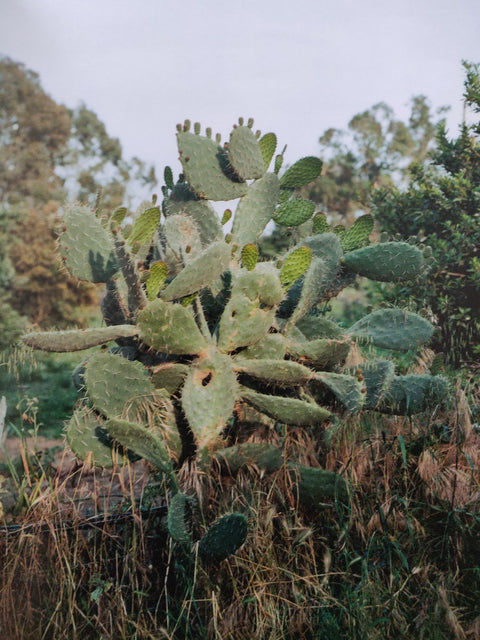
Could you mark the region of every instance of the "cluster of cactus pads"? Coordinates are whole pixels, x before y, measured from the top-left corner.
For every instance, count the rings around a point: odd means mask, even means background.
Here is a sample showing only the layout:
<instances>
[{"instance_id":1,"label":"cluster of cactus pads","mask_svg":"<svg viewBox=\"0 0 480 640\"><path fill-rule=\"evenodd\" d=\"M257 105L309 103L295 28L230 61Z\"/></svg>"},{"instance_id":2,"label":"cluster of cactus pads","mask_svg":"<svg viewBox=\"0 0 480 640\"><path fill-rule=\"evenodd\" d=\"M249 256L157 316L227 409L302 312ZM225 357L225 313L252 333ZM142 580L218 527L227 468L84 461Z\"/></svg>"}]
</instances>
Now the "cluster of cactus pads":
<instances>
[{"instance_id":1,"label":"cluster of cactus pads","mask_svg":"<svg viewBox=\"0 0 480 640\"><path fill-rule=\"evenodd\" d=\"M188 500L178 489L174 467L194 451L203 461L215 458L232 471L250 461L271 470L284 464L281 452L268 444L242 442L241 417L248 414L289 425L317 427L340 405L347 413L364 409L401 414L418 413L439 402L446 394L446 381L438 376L396 376L391 359L376 359L352 369L344 365L354 342L394 350L410 350L430 340L433 326L420 315L396 308L378 309L345 330L319 312L319 307L360 275L374 280L401 282L424 276L430 265L428 249L405 241L383 241L371 245L372 217L363 215L349 228L330 228L323 214L315 212L315 203L298 197L297 189L318 177L323 163L316 157L303 158L281 173L283 153L276 155L277 136L252 131L253 122L240 120L223 146L208 128L202 136L199 124L179 126L177 136L182 172L176 183L169 167L164 172L163 202L143 205L130 224L127 210L121 207L109 215L78 204L66 207L59 247L65 266L75 278L107 284L102 303L104 328L29 334L22 339L33 348L52 351L73 351L102 346L77 367L73 377L85 396L67 426L67 439L76 456L106 467L119 459L119 445L146 459L168 476L174 497L170 530L180 542L187 533L182 523ZM345 490L335 475L289 463L305 501ZM207 557L223 557L244 541L245 522L224 520L199 547ZM259 260L258 240L271 221L292 229L293 246L274 261ZM210 201L236 201L234 215L228 208L221 220ZM225 428L236 443L225 449ZM104 346L112 340L118 346L108 349ZM244 518L236 513L224 518Z\"/></svg>"}]
</instances>

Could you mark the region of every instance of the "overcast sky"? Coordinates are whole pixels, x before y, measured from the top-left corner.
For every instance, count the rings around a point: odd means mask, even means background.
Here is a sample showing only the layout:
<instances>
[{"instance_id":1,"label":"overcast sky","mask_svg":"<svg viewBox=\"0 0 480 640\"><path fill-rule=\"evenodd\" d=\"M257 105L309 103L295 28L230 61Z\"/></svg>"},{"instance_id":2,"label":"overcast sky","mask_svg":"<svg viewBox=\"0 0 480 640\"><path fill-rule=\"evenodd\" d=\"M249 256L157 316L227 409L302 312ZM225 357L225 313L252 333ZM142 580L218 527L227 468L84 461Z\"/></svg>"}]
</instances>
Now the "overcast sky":
<instances>
[{"instance_id":1,"label":"overcast sky","mask_svg":"<svg viewBox=\"0 0 480 640\"><path fill-rule=\"evenodd\" d=\"M0 0L0 51L39 73L43 87L54 99L72 108L82 100L106 123L109 134L120 138L127 158L134 155L156 164L160 176L165 163L180 171L174 137L176 123L188 118L227 136L238 116L255 117L255 128L276 133L282 146L288 143L287 164L302 156L318 153L318 136L329 127L345 128L352 116L380 101L387 101L400 117L407 117L409 99L416 94L427 94L433 106L452 105L449 123L453 136L462 114L463 71L460 60L480 62L480 0L235 0L45 0Z\"/></svg>"}]
</instances>

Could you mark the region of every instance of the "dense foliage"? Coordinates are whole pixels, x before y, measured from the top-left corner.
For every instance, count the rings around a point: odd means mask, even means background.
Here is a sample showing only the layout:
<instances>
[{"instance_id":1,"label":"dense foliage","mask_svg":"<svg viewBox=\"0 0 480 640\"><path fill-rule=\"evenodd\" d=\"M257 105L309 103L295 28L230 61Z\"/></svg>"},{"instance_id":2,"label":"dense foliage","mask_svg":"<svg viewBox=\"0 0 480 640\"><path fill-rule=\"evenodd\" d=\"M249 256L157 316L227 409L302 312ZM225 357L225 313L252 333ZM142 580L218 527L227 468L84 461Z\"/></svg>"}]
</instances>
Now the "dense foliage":
<instances>
[{"instance_id":1,"label":"dense foliage","mask_svg":"<svg viewBox=\"0 0 480 640\"><path fill-rule=\"evenodd\" d=\"M103 202L113 207L124 199L131 183L152 185L156 182L154 172L137 158L125 161L119 141L109 136L96 114L83 105L71 110L55 102L43 89L37 74L4 56L0 61L0 248L0 303L2 311L0 315L0 347L5 347L22 332L25 321L44 327L56 326L60 327L83 323L81 308L92 304L96 297L95 289L88 285L80 285L64 277L55 249L60 208L66 197L93 202L101 189Z\"/></svg>"},{"instance_id":2,"label":"dense foliage","mask_svg":"<svg viewBox=\"0 0 480 640\"><path fill-rule=\"evenodd\" d=\"M410 183L405 190L394 187L376 190L373 197L375 214L381 228L391 234L418 235L432 248L438 267L424 285L406 285L395 289L393 296L396 300L409 301L431 309L438 322L439 330L434 343L437 349L445 352L452 366L477 363L480 352L480 133L479 122L463 124L457 138L449 139L444 125L440 127L437 136L437 148L432 157L435 166L427 166L417 163L412 166ZM480 112L479 66L465 63L467 74L465 85L465 103L475 112Z\"/></svg>"}]
</instances>

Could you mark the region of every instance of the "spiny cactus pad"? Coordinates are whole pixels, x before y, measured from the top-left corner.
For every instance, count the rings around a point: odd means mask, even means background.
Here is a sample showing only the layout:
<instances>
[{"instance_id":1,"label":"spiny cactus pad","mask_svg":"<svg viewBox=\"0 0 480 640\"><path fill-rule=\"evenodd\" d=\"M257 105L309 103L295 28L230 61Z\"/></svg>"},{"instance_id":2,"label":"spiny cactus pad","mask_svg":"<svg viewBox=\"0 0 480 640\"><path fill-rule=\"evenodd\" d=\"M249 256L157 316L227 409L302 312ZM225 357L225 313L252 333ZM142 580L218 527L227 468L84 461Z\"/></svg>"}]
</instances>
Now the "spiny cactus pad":
<instances>
[{"instance_id":1,"label":"spiny cactus pad","mask_svg":"<svg viewBox=\"0 0 480 640\"><path fill-rule=\"evenodd\" d=\"M296 188L309 183L316 179L320 174L322 169L323 163L318 157L308 156L299 160L285 172L280 181L282 188Z\"/></svg>"},{"instance_id":2,"label":"spiny cactus pad","mask_svg":"<svg viewBox=\"0 0 480 640\"><path fill-rule=\"evenodd\" d=\"M345 254L343 261L346 266L360 275L377 281L394 282L408 281L417 277L423 273L426 267L422 251L416 247L407 243L399 242L386 242L365 247Z\"/></svg>"},{"instance_id":3,"label":"spiny cactus pad","mask_svg":"<svg viewBox=\"0 0 480 640\"><path fill-rule=\"evenodd\" d=\"M60 252L67 268L72 275L79 279L96 283L105 282L117 272L119 267L111 235L103 226L101 221L88 207L80 205L65 206L64 215L64 226L59 242Z\"/></svg>"},{"instance_id":4,"label":"spiny cactus pad","mask_svg":"<svg viewBox=\"0 0 480 640\"><path fill-rule=\"evenodd\" d=\"M233 514L225 515L213 524L199 542L198 547L198 551L199 555L203 560L211 562L220 562L236 552L244 543L246 539L248 531L248 524L247 519L243 514L235 513Z\"/></svg>"},{"instance_id":5,"label":"spiny cactus pad","mask_svg":"<svg viewBox=\"0 0 480 640\"><path fill-rule=\"evenodd\" d=\"M137 329L130 325L116 325L114 326L95 329L73 330L45 332L33 332L22 337L22 342L28 346L39 350L55 352L71 352L84 350L96 346L101 345L113 340L132 337L136 335Z\"/></svg>"},{"instance_id":6,"label":"spiny cactus pad","mask_svg":"<svg viewBox=\"0 0 480 640\"><path fill-rule=\"evenodd\" d=\"M298 464L290 464L290 476L292 481L297 488L299 501L307 507L315 508L338 500L341 503L348 504L348 499L349 493L347 484L343 477L333 472L317 468L313 468Z\"/></svg>"},{"instance_id":7,"label":"spiny cactus pad","mask_svg":"<svg viewBox=\"0 0 480 640\"><path fill-rule=\"evenodd\" d=\"M229 160L225 150L217 143L209 138L187 132L177 133L177 140L181 163L187 180L192 189L202 198L218 201L227 201L241 197L246 194L248 187L246 182L237 182L228 177L226 172L229 165Z\"/></svg>"},{"instance_id":8,"label":"spiny cactus pad","mask_svg":"<svg viewBox=\"0 0 480 640\"><path fill-rule=\"evenodd\" d=\"M245 195L241 199L236 209L235 215L232 227L232 243L241 247L249 243L255 243L258 239L273 216L278 199L280 188L278 177L275 174L267 173L264 177L252 183L249 187Z\"/></svg>"},{"instance_id":9,"label":"spiny cactus pad","mask_svg":"<svg viewBox=\"0 0 480 640\"><path fill-rule=\"evenodd\" d=\"M380 403L379 410L385 413L390 413L400 415L413 415L427 410L431 410L437 405L442 404L448 396L448 383L446 379L441 376L433 376L425 374L423 375L414 375L396 376L392 378L389 386Z\"/></svg>"},{"instance_id":10,"label":"spiny cactus pad","mask_svg":"<svg viewBox=\"0 0 480 640\"><path fill-rule=\"evenodd\" d=\"M211 347L205 354L200 357L190 369L185 380L182 396L182 405L185 415L198 443L199 449L208 446L215 442L225 427L227 420L232 416L236 400L239 396L239 389L231 358L219 352L215 347Z\"/></svg>"},{"instance_id":11,"label":"spiny cactus pad","mask_svg":"<svg viewBox=\"0 0 480 640\"><path fill-rule=\"evenodd\" d=\"M147 370L140 362L130 361L120 356L109 353L98 353L89 358L86 365L85 380L88 396L95 409L107 417L128 417L132 420L142 421L150 404L155 403L154 387L149 378Z\"/></svg>"},{"instance_id":12,"label":"spiny cactus pad","mask_svg":"<svg viewBox=\"0 0 480 640\"><path fill-rule=\"evenodd\" d=\"M326 420L330 415L329 411L319 406L313 402L307 402L299 399L259 393L243 386L240 393L243 399L257 409L262 412L280 422L292 425L310 425L315 426Z\"/></svg>"},{"instance_id":13,"label":"spiny cactus pad","mask_svg":"<svg viewBox=\"0 0 480 640\"><path fill-rule=\"evenodd\" d=\"M357 321L346 333L361 342L370 343L381 348L404 351L415 348L429 340L433 334L433 327L428 321L416 314L400 309L394 308L390 309L379 309Z\"/></svg>"},{"instance_id":14,"label":"spiny cactus pad","mask_svg":"<svg viewBox=\"0 0 480 640\"><path fill-rule=\"evenodd\" d=\"M265 172L265 165L259 143L251 128L244 126L239 126L234 129L231 134L228 146L228 156L231 164L235 172L241 180L257 179L262 177Z\"/></svg>"},{"instance_id":15,"label":"spiny cactus pad","mask_svg":"<svg viewBox=\"0 0 480 640\"><path fill-rule=\"evenodd\" d=\"M158 298L149 304L138 316L139 337L148 345L161 352L176 354L199 354L207 345L206 341L195 322L194 315L190 308L186 308L178 304L170 304Z\"/></svg>"},{"instance_id":16,"label":"spiny cactus pad","mask_svg":"<svg viewBox=\"0 0 480 640\"><path fill-rule=\"evenodd\" d=\"M105 423L90 408L83 407L75 410L66 427L66 440L72 450L77 457L91 465L109 468L120 462L120 457L114 447L112 441L105 428Z\"/></svg>"},{"instance_id":17,"label":"spiny cactus pad","mask_svg":"<svg viewBox=\"0 0 480 640\"><path fill-rule=\"evenodd\" d=\"M125 420L117 419L110 419L104 423L105 428L114 439L127 449L131 450L138 455L144 458L162 472L170 475L172 471L172 464L163 440L154 432L137 423L133 423Z\"/></svg>"}]
</instances>

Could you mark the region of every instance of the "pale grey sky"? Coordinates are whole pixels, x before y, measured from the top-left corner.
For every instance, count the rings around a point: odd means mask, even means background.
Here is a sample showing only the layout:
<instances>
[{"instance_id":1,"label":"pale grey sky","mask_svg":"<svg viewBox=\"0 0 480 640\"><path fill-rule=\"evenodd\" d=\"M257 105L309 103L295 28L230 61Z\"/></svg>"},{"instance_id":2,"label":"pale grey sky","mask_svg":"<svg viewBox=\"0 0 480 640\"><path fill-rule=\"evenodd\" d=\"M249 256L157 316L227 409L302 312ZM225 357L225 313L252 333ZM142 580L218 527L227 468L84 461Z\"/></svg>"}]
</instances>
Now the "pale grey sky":
<instances>
[{"instance_id":1,"label":"pale grey sky","mask_svg":"<svg viewBox=\"0 0 480 640\"><path fill-rule=\"evenodd\" d=\"M44 88L54 99L73 108L82 100L104 121L110 134L120 138L127 157L134 155L155 163L160 176L165 164L170 164L176 173L180 170L175 143L175 124L188 118L227 136L238 116L255 117L255 128L276 133L282 146L288 144L286 162L291 163L301 156L318 153L318 136L329 127L345 128L353 115L382 100L393 106L398 116L407 117L409 99L419 92L430 97L433 106L452 105L449 122L453 136L462 113L463 72L461 59L480 62L480 0L239 0L232 2L217 0L0 0L0 51L39 73Z\"/></svg>"}]
</instances>

